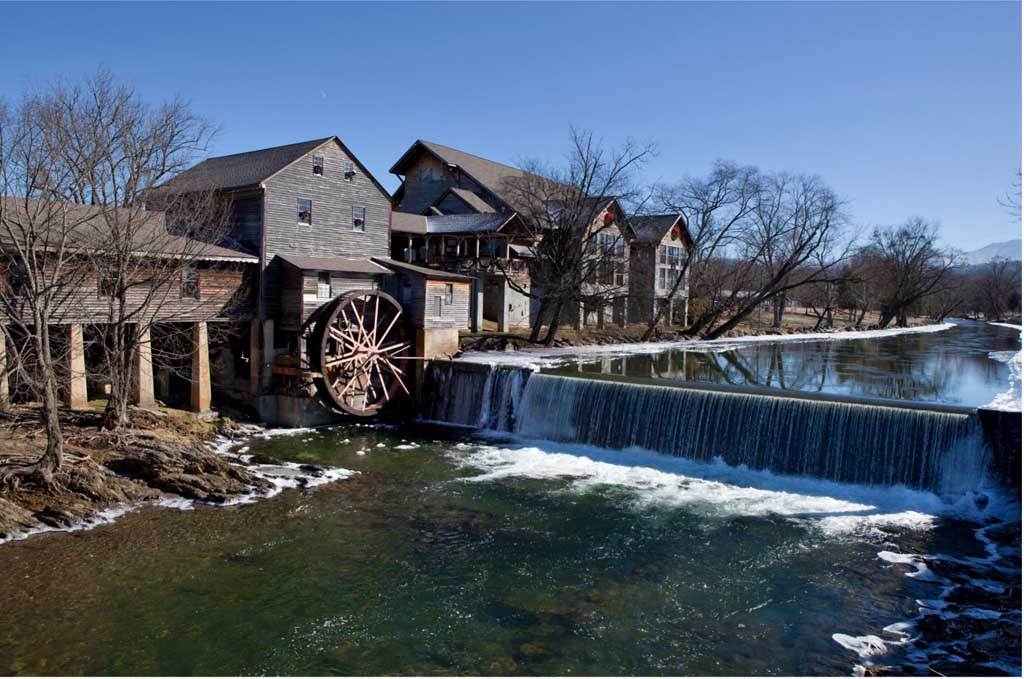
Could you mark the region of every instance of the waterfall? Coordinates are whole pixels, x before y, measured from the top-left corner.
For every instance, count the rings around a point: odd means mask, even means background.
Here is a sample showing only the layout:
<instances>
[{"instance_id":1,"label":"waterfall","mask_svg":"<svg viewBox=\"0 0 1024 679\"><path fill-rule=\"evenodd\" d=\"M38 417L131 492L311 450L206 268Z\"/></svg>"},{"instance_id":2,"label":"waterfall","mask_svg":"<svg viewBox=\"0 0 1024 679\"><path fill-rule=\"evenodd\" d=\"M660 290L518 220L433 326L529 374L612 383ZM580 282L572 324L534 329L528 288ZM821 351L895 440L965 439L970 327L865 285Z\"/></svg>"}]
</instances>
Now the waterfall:
<instances>
[{"instance_id":1,"label":"waterfall","mask_svg":"<svg viewBox=\"0 0 1024 679\"><path fill-rule=\"evenodd\" d=\"M522 370L453 364L433 367L430 372L435 390L427 410L431 419L513 432L526 437L592 445L612 449L638 448L707 462L719 457L729 464L787 474L799 474L848 483L896 485L941 492L979 488L986 476L987 452L976 415L770 395L710 391L528 373Z\"/></svg>"},{"instance_id":2,"label":"waterfall","mask_svg":"<svg viewBox=\"0 0 1024 679\"><path fill-rule=\"evenodd\" d=\"M494 368L474 364L446 363L435 362L431 364L426 374L425 395L422 410L428 419L479 428L513 432L517 412L524 385L530 373L526 369Z\"/></svg>"}]
</instances>

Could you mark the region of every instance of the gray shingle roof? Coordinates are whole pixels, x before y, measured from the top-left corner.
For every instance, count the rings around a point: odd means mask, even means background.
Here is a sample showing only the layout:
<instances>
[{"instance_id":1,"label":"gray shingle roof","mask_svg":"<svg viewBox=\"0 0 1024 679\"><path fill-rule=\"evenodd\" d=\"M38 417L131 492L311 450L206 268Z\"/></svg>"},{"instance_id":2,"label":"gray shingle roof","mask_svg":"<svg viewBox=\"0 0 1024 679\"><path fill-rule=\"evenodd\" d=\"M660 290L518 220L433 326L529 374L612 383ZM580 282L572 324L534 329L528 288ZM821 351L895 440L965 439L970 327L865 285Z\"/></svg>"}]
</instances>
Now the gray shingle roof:
<instances>
[{"instance_id":1,"label":"gray shingle roof","mask_svg":"<svg viewBox=\"0 0 1024 679\"><path fill-rule=\"evenodd\" d=\"M426 216L397 212L392 212L392 230L398 232L421 234L492 233L497 232L511 221L517 218L514 214L489 213L481 214L435 215Z\"/></svg>"},{"instance_id":2,"label":"gray shingle roof","mask_svg":"<svg viewBox=\"0 0 1024 679\"><path fill-rule=\"evenodd\" d=\"M661 241L682 216L678 214L663 214L661 215L641 215L629 217L631 222L637 234L638 240L645 243L656 243ZM689 234L684 232L684 241L688 240ZM682 221L682 230L685 231L685 221Z\"/></svg>"},{"instance_id":3,"label":"gray shingle roof","mask_svg":"<svg viewBox=\"0 0 1024 679\"><path fill-rule=\"evenodd\" d=\"M467 189L452 187L435 201L435 205L443 201L449 193L456 195L460 199L479 213L492 213L496 210L477 194Z\"/></svg>"},{"instance_id":4,"label":"gray shingle roof","mask_svg":"<svg viewBox=\"0 0 1024 679\"><path fill-rule=\"evenodd\" d=\"M451 272L424 267L419 266L395 260L380 258L372 258L375 262L401 272L406 272L421 275L431 279L467 282L473 280L471 277Z\"/></svg>"},{"instance_id":5,"label":"gray shingle roof","mask_svg":"<svg viewBox=\"0 0 1024 679\"><path fill-rule=\"evenodd\" d=\"M256 185L319 146L334 138L328 137L254 151L210 158L183 172L154 190L154 195L158 196L165 192L178 193L232 189Z\"/></svg>"},{"instance_id":6,"label":"gray shingle roof","mask_svg":"<svg viewBox=\"0 0 1024 679\"><path fill-rule=\"evenodd\" d=\"M12 197L1 197L3 218L13 224L24 223L45 231L45 220L60 219L60 223L54 223L53 228L62 230L70 248L101 253L111 245L111 221L116 219L122 226L133 224L132 243L136 255L211 261L235 261L243 263L258 263L258 258L248 253L208 243L171 232L167 227L165 213L160 211L141 211L133 215L126 207L104 211L102 207L69 203L43 203ZM6 229L0 229L0 247L6 236Z\"/></svg>"},{"instance_id":7,"label":"gray shingle roof","mask_svg":"<svg viewBox=\"0 0 1024 679\"><path fill-rule=\"evenodd\" d=\"M392 275L391 271L367 258L327 257L316 257L278 254L277 257L296 268L302 270L308 270L327 271L343 273L355 273L377 275Z\"/></svg>"}]
</instances>

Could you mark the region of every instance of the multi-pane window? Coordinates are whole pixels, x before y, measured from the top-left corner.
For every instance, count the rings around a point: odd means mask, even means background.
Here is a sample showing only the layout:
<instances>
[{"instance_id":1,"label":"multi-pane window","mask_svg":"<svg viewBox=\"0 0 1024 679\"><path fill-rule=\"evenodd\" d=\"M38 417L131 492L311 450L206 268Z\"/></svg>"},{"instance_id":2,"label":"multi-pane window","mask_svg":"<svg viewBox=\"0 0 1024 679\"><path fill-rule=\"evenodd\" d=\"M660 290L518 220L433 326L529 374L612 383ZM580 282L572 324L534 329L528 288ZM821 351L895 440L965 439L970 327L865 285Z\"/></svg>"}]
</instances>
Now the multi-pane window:
<instances>
[{"instance_id":1,"label":"multi-pane window","mask_svg":"<svg viewBox=\"0 0 1024 679\"><path fill-rule=\"evenodd\" d=\"M199 299L199 273L195 269L187 268L182 271L181 276L181 298Z\"/></svg>"},{"instance_id":2,"label":"multi-pane window","mask_svg":"<svg viewBox=\"0 0 1024 679\"><path fill-rule=\"evenodd\" d=\"M117 293L119 285L119 272L115 270L110 270L100 275L98 287L99 295L107 297L113 296Z\"/></svg>"},{"instance_id":3,"label":"multi-pane window","mask_svg":"<svg viewBox=\"0 0 1024 679\"><path fill-rule=\"evenodd\" d=\"M322 156L313 156L313 174L319 176L323 176L324 170L324 160Z\"/></svg>"},{"instance_id":4,"label":"multi-pane window","mask_svg":"<svg viewBox=\"0 0 1024 679\"><path fill-rule=\"evenodd\" d=\"M353 207L352 218L352 231L365 232L365 207Z\"/></svg>"},{"instance_id":5,"label":"multi-pane window","mask_svg":"<svg viewBox=\"0 0 1024 679\"><path fill-rule=\"evenodd\" d=\"M454 304L454 285L449 283L445 285L445 292L446 304L450 305Z\"/></svg>"},{"instance_id":6,"label":"multi-pane window","mask_svg":"<svg viewBox=\"0 0 1024 679\"><path fill-rule=\"evenodd\" d=\"M327 272L322 272L318 274L317 287L317 298L321 300L331 299L331 275Z\"/></svg>"},{"instance_id":7,"label":"multi-pane window","mask_svg":"<svg viewBox=\"0 0 1024 679\"><path fill-rule=\"evenodd\" d=\"M668 287L666 283L667 281L667 270L663 267L658 267L658 286L660 289L664 289Z\"/></svg>"},{"instance_id":8,"label":"multi-pane window","mask_svg":"<svg viewBox=\"0 0 1024 679\"><path fill-rule=\"evenodd\" d=\"M353 162L345 162L343 171L346 179L350 179L354 176L355 172L355 168Z\"/></svg>"},{"instance_id":9,"label":"multi-pane window","mask_svg":"<svg viewBox=\"0 0 1024 679\"><path fill-rule=\"evenodd\" d=\"M309 199L300 199L298 201L298 222L302 224L312 225L312 201Z\"/></svg>"},{"instance_id":10,"label":"multi-pane window","mask_svg":"<svg viewBox=\"0 0 1024 679\"><path fill-rule=\"evenodd\" d=\"M621 287L625 285L625 263L621 261L614 262L614 284Z\"/></svg>"},{"instance_id":11,"label":"multi-pane window","mask_svg":"<svg viewBox=\"0 0 1024 679\"><path fill-rule=\"evenodd\" d=\"M599 271L598 280L599 284L609 286L613 284L614 280L614 267L612 262L608 261L601 261L599 264Z\"/></svg>"}]
</instances>

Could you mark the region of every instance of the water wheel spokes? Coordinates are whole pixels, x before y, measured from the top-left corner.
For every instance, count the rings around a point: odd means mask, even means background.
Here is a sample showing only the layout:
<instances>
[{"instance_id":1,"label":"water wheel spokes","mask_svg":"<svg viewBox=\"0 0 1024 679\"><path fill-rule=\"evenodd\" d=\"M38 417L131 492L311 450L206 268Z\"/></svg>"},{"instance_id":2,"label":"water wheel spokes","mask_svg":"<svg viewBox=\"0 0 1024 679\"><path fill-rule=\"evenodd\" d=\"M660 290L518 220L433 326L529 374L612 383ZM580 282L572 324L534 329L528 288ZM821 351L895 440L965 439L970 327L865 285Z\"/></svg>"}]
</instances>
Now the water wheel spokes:
<instances>
[{"instance_id":1,"label":"water wheel spokes","mask_svg":"<svg viewBox=\"0 0 1024 679\"><path fill-rule=\"evenodd\" d=\"M412 345L406 338L406 329L401 320L402 308L391 296L376 290L363 290L348 293L334 301L321 317L313 333L314 345L310 347L311 366L321 375L315 381L319 394L328 405L358 416L374 415L400 391L409 394L406 372L400 365L409 359L408 352Z\"/></svg>"}]
</instances>

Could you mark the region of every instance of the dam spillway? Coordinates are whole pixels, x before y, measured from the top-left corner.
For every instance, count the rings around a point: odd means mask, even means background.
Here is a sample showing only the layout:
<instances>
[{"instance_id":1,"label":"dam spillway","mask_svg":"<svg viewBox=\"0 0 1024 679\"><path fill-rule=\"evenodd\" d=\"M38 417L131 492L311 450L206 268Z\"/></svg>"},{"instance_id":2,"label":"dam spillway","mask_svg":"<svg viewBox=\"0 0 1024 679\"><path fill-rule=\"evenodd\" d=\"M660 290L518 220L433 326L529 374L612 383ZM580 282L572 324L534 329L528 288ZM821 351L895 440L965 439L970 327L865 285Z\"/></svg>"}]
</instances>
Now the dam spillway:
<instances>
[{"instance_id":1,"label":"dam spillway","mask_svg":"<svg viewBox=\"0 0 1024 679\"><path fill-rule=\"evenodd\" d=\"M494 367L453 362L433 364L428 371L424 412L427 419L512 433L525 437L617 449L636 448L706 462L719 458L731 465L857 484L896 485L942 493L955 493L985 485L990 456L977 415L971 409L937 406L919 408L881 401L873 403L860 399L826 399L762 390L706 389L534 373L524 369Z\"/></svg>"}]
</instances>

